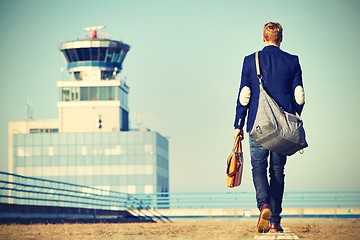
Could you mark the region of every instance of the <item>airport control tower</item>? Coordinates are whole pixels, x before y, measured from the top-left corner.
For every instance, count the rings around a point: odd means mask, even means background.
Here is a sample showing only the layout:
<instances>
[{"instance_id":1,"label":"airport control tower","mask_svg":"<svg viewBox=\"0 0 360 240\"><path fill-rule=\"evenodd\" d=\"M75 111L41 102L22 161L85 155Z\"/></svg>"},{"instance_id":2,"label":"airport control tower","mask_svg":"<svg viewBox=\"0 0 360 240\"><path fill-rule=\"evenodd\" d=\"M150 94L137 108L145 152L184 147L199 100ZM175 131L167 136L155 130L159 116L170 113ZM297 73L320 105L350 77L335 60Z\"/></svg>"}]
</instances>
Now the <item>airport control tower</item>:
<instances>
[{"instance_id":1,"label":"airport control tower","mask_svg":"<svg viewBox=\"0 0 360 240\"><path fill-rule=\"evenodd\" d=\"M169 140L158 132L145 128L130 128L128 100L129 88L124 80L119 77L122 68L122 64L130 46L120 41L111 40L97 33L103 26L86 28L88 34L84 39L65 42L59 47L64 56L70 76L57 81L59 96L57 103L59 115L57 119L47 120L42 120L30 118L23 121L9 122L8 168L10 172L21 175L71 183L99 188L107 190L131 193L156 193L169 191Z\"/></svg>"},{"instance_id":2,"label":"airport control tower","mask_svg":"<svg viewBox=\"0 0 360 240\"><path fill-rule=\"evenodd\" d=\"M117 77L122 69L122 64L130 46L122 42L99 37L97 31L105 27L103 26L94 27L84 28L90 33L86 39L67 42L62 44L60 49L64 56L67 62L67 69L71 75L71 79L58 81L57 86L59 89L59 100L58 105L60 125L59 132L87 132L97 130L104 132L129 131L129 125L128 93L129 89L124 80L121 80Z\"/></svg>"}]
</instances>

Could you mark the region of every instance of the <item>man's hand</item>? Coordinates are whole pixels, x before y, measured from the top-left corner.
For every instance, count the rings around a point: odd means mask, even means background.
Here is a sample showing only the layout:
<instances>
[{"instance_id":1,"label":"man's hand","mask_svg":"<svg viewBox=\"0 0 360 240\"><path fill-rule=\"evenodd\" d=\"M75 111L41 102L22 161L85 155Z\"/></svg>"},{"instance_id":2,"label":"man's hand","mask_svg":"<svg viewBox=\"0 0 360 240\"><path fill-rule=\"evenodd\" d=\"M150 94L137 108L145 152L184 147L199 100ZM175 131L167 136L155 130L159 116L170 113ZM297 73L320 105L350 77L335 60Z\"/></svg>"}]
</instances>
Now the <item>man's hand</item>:
<instances>
[{"instance_id":1,"label":"man's hand","mask_svg":"<svg viewBox=\"0 0 360 240\"><path fill-rule=\"evenodd\" d=\"M235 138L239 135L240 136L240 140L243 140L244 139L243 134L243 130L241 129L236 128L235 130L234 128L234 138Z\"/></svg>"}]
</instances>

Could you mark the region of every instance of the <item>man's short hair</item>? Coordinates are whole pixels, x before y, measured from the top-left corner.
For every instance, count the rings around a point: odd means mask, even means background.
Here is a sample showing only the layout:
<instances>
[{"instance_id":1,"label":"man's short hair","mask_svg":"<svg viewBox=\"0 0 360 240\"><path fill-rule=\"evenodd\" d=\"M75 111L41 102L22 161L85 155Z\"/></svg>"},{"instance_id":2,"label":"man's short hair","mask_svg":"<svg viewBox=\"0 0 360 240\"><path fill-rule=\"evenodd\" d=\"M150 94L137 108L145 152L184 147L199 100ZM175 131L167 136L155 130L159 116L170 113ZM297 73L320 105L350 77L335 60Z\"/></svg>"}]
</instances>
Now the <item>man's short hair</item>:
<instances>
[{"instance_id":1,"label":"man's short hair","mask_svg":"<svg viewBox=\"0 0 360 240\"><path fill-rule=\"evenodd\" d=\"M275 22L269 22L265 24L263 32L263 37L264 37L266 41L269 41L278 44L282 41L282 33L283 29L281 25L279 23Z\"/></svg>"}]
</instances>

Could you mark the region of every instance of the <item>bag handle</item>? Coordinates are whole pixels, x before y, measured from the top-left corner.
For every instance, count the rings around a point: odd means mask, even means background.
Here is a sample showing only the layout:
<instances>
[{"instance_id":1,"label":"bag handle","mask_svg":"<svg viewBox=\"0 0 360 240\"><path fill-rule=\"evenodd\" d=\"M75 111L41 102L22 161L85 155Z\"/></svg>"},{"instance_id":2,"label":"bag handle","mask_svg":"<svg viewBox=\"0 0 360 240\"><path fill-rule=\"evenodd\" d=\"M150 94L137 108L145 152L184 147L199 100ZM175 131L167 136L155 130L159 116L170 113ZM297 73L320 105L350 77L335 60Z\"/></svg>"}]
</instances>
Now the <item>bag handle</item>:
<instances>
[{"instance_id":1,"label":"bag handle","mask_svg":"<svg viewBox=\"0 0 360 240\"><path fill-rule=\"evenodd\" d=\"M240 165L239 163L237 167L233 172L229 173L228 174L229 170L230 165L229 167L230 163L229 165L228 163L227 174L228 177L232 177L235 176L235 175L239 170L241 166L241 163Z\"/></svg>"},{"instance_id":2,"label":"bag handle","mask_svg":"<svg viewBox=\"0 0 360 240\"><path fill-rule=\"evenodd\" d=\"M239 170L242 164L241 157L241 153L237 152L238 146L239 144L240 146L240 136L238 135L235 140L234 145L229 157L228 157L226 173L229 177L233 177ZM238 164L237 168L235 169L230 173L229 172L231 161L232 155L234 154L236 158L241 164Z\"/></svg>"}]
</instances>

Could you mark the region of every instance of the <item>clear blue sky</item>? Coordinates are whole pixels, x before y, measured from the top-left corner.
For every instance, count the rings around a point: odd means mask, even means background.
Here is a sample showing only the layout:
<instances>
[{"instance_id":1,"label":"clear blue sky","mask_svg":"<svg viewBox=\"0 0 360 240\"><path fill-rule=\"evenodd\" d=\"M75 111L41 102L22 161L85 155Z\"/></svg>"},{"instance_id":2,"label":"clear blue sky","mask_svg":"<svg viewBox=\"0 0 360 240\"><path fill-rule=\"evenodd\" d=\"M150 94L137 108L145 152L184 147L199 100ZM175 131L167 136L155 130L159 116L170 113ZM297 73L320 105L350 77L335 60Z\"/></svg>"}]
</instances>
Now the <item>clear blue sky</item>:
<instances>
[{"instance_id":1,"label":"clear blue sky","mask_svg":"<svg viewBox=\"0 0 360 240\"><path fill-rule=\"evenodd\" d=\"M58 118L56 81L61 78L60 69L66 67L65 61L58 48L62 42L82 38L85 34L84 27L105 25L103 32L118 40L122 40L132 46L124 63L122 75L127 77L130 88L130 113L141 112L143 116L143 125L170 138L170 191L228 191L225 185L225 169L226 159L232 147L233 118L242 62L246 55L263 48L262 37L262 26L269 21L278 21L284 26L284 40L281 48L300 57L306 94L306 103L303 116L310 146L303 155L297 154L289 158L286 168L286 191L307 190L333 190L360 189L359 173L360 159L358 152L360 131L358 123L360 116L359 74L360 2L356 0L252 1L229 0L209 1L202 0L162 1L124 1L67 0L63 1L33 0L1 0L0 5L0 29L1 33L0 48L0 170L7 171L7 125L9 121L24 120L27 116L26 106L27 98L32 98L35 119L54 119ZM244 145L246 163L242 188L233 191L253 191L247 136Z\"/></svg>"}]
</instances>

